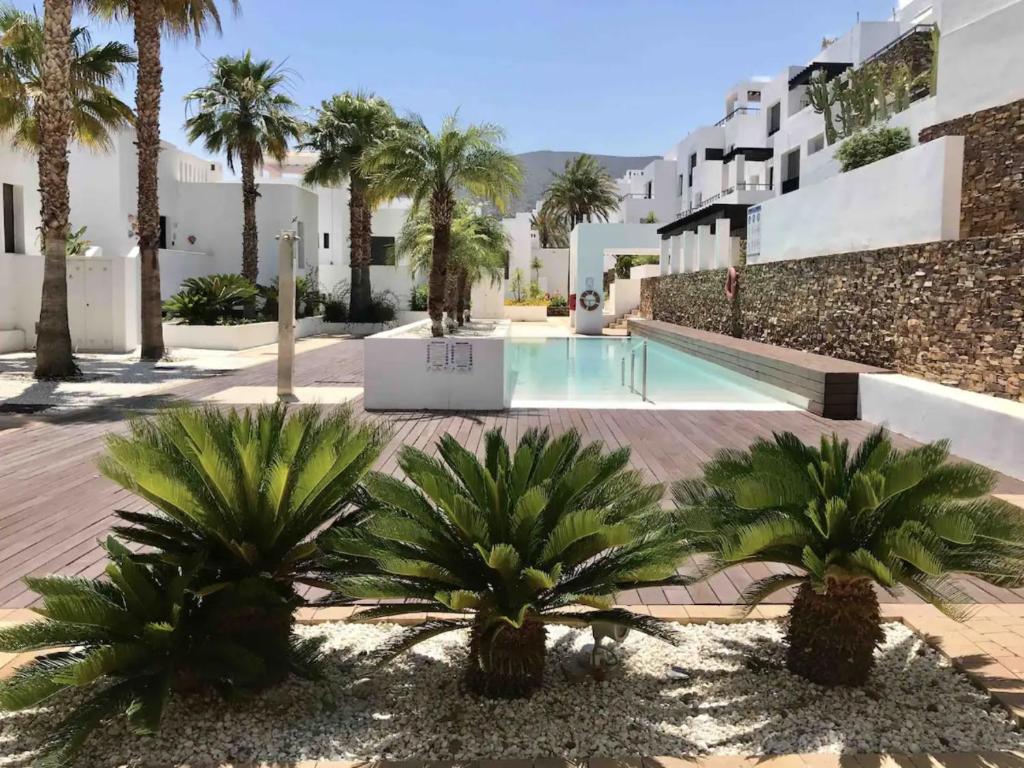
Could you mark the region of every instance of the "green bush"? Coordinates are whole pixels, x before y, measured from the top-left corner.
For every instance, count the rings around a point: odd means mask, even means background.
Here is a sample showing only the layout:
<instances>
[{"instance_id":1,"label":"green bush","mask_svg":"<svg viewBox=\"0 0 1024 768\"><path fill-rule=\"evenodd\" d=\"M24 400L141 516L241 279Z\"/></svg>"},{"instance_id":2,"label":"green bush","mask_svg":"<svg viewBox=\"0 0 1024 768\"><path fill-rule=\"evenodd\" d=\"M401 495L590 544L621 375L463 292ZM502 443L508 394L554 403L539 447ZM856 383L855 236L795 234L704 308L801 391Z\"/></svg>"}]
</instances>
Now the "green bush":
<instances>
[{"instance_id":1,"label":"green bush","mask_svg":"<svg viewBox=\"0 0 1024 768\"><path fill-rule=\"evenodd\" d=\"M347 322L348 310L348 303L333 296L329 296L324 300L323 313L324 321L332 323L342 323Z\"/></svg>"},{"instance_id":2,"label":"green bush","mask_svg":"<svg viewBox=\"0 0 1024 768\"><path fill-rule=\"evenodd\" d=\"M353 322L381 323L388 323L395 320L397 313L397 298L390 290L372 294L364 319L351 318Z\"/></svg>"},{"instance_id":3,"label":"green bush","mask_svg":"<svg viewBox=\"0 0 1024 768\"><path fill-rule=\"evenodd\" d=\"M417 602L382 606L359 614L356 620L426 611L463 614L463 619L429 622L404 633L380 653L386 660L419 642L451 629L472 628L466 678L472 689L490 696L525 696L542 683L545 658L545 623L582 627L599 621L665 637L672 636L659 621L612 608L615 593L621 590L676 582L675 568L688 549L659 505L662 486L645 484L637 471L627 469L629 449L604 453L600 442L583 447L575 430L551 440L548 431L528 430L512 453L499 429L486 433L483 463L449 434L439 440L439 459L406 445L399 452L399 465L411 485L388 475L372 473L366 479L368 521L363 525L334 527L322 537L326 568L335 573L335 590L346 599L409 599Z\"/></svg>"},{"instance_id":4,"label":"green bush","mask_svg":"<svg viewBox=\"0 0 1024 768\"><path fill-rule=\"evenodd\" d=\"M357 484L380 452L385 436L380 427L357 423L349 409L340 409L321 415L314 407L288 411L281 405L243 411L191 408L171 409L149 419L131 419L128 434L107 437L107 453L100 462L101 473L156 507L156 512L118 512L122 520L130 524L114 527L115 533L126 541L152 548L154 561L176 563L203 554L195 577L204 594L199 621L211 636L230 639L259 669L248 687L256 688L277 682L287 674L293 653L293 609L301 603L295 588L296 580L305 577L317 556L313 533L339 516Z\"/></svg>"},{"instance_id":5,"label":"green bush","mask_svg":"<svg viewBox=\"0 0 1024 768\"><path fill-rule=\"evenodd\" d=\"M559 293L550 294L549 301L549 307L554 308L567 308L568 304L566 298Z\"/></svg>"},{"instance_id":6,"label":"green bush","mask_svg":"<svg viewBox=\"0 0 1024 768\"><path fill-rule=\"evenodd\" d=\"M1012 505L987 496L994 483L994 473L975 465L948 463L948 443L942 442L898 452L882 429L870 434L855 452L835 435L822 439L820 447L805 445L792 433L776 434L773 440L758 439L747 452L723 451L704 467L703 479L681 481L672 488L681 514L682 534L705 559L705 573L714 573L733 565L764 562L786 565L796 572L767 576L748 586L741 598L750 607L787 586L798 586L787 629L787 664L793 672L823 685L863 685L873 668L875 646L883 637L875 584L890 590L902 587L958 618L970 599L948 577L963 572L996 584L1015 587L1024 575L1024 514Z\"/></svg>"},{"instance_id":7,"label":"green bush","mask_svg":"<svg viewBox=\"0 0 1024 768\"><path fill-rule=\"evenodd\" d=\"M296 295L295 310L297 318L312 317L322 310L327 299L319 290L316 270L312 270L306 275L297 276L295 281ZM263 320L274 321L278 320L279 314L279 278L274 278L270 286L258 286L258 291L264 302L260 313Z\"/></svg>"},{"instance_id":8,"label":"green bush","mask_svg":"<svg viewBox=\"0 0 1024 768\"><path fill-rule=\"evenodd\" d=\"M836 158L840 161L841 171L846 172L867 165L911 148L911 138L907 128L877 127L857 133L842 143L836 153Z\"/></svg>"},{"instance_id":9,"label":"green bush","mask_svg":"<svg viewBox=\"0 0 1024 768\"><path fill-rule=\"evenodd\" d=\"M165 315L169 318L179 320L189 325L213 325L236 318L241 318L247 307L251 305L258 292L258 287L239 274L217 274L206 276L189 278L183 281L179 291L167 300L163 307Z\"/></svg>"},{"instance_id":10,"label":"green bush","mask_svg":"<svg viewBox=\"0 0 1024 768\"><path fill-rule=\"evenodd\" d=\"M417 284L412 290L410 294L409 309L412 311L427 311L428 307L429 288L427 284Z\"/></svg>"},{"instance_id":11,"label":"green bush","mask_svg":"<svg viewBox=\"0 0 1024 768\"><path fill-rule=\"evenodd\" d=\"M630 269L635 266L659 263L660 256L651 254L643 255L626 255L616 256L614 271L617 279L629 279Z\"/></svg>"}]
</instances>

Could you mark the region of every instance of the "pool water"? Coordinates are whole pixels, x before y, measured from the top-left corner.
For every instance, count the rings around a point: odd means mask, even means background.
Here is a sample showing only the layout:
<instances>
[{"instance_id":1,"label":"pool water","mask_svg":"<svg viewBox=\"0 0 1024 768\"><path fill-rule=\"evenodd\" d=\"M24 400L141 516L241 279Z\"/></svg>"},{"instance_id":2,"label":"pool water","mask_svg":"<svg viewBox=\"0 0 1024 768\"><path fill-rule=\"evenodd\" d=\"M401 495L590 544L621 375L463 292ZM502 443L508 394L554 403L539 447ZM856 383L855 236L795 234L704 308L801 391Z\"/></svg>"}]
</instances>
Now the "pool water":
<instances>
[{"instance_id":1,"label":"pool water","mask_svg":"<svg viewBox=\"0 0 1024 768\"><path fill-rule=\"evenodd\" d=\"M512 406L525 406L533 403L596 404L642 404L642 346L647 345L647 401L654 404L710 408L727 408L788 409L794 407L779 399L780 392L745 376L659 343L636 338L574 337L537 339L508 339L507 353L512 382ZM633 385L630 389L632 359Z\"/></svg>"}]
</instances>

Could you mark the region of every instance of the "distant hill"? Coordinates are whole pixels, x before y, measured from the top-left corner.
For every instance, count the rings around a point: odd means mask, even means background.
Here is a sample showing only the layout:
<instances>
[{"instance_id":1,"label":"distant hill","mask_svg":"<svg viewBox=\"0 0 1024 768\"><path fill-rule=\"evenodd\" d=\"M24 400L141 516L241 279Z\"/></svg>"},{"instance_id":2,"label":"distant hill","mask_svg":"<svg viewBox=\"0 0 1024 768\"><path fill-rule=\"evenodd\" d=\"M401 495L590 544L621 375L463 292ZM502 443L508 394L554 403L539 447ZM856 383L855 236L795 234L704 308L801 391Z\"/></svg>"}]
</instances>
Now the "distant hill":
<instances>
[{"instance_id":1,"label":"distant hill","mask_svg":"<svg viewBox=\"0 0 1024 768\"><path fill-rule=\"evenodd\" d=\"M562 171L566 161L576 156L580 152L562 151L534 151L517 155L524 169L524 181L522 195L514 201L511 212L527 212L533 210L536 203L543 195L552 178L552 171ZM638 157L603 155L593 155L596 160L606 169L613 178L620 178L627 170L642 168L652 161L660 158L660 156L642 156Z\"/></svg>"}]
</instances>

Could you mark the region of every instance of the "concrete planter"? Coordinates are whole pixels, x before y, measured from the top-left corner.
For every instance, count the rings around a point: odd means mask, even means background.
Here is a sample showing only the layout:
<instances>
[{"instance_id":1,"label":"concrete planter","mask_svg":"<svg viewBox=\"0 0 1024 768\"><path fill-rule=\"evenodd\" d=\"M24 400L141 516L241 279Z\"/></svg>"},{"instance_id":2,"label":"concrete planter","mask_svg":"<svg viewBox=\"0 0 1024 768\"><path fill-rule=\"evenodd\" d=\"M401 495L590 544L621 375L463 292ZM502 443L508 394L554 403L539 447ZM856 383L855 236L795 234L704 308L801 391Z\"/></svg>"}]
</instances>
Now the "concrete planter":
<instances>
[{"instance_id":1,"label":"concrete planter","mask_svg":"<svg viewBox=\"0 0 1024 768\"><path fill-rule=\"evenodd\" d=\"M509 406L511 393L505 350L508 321L480 321L473 324L480 335L459 334L435 340L429 336L429 319L367 337L364 341L364 403L369 410L503 410Z\"/></svg>"},{"instance_id":2,"label":"concrete planter","mask_svg":"<svg viewBox=\"0 0 1024 768\"><path fill-rule=\"evenodd\" d=\"M164 343L169 347L174 347L236 351L276 343L278 336L278 323L273 321L233 325L189 325L174 323L163 323ZM296 339L324 332L322 316L315 316L296 320Z\"/></svg>"},{"instance_id":3,"label":"concrete planter","mask_svg":"<svg viewBox=\"0 0 1024 768\"><path fill-rule=\"evenodd\" d=\"M342 335L367 336L385 331L391 328L396 327L397 323L393 321L389 323L363 323L341 322L324 322L322 325L324 333Z\"/></svg>"},{"instance_id":4,"label":"concrete planter","mask_svg":"<svg viewBox=\"0 0 1024 768\"><path fill-rule=\"evenodd\" d=\"M510 305L506 304L503 309L504 317L509 320L516 322L545 322L547 317L547 305Z\"/></svg>"}]
</instances>

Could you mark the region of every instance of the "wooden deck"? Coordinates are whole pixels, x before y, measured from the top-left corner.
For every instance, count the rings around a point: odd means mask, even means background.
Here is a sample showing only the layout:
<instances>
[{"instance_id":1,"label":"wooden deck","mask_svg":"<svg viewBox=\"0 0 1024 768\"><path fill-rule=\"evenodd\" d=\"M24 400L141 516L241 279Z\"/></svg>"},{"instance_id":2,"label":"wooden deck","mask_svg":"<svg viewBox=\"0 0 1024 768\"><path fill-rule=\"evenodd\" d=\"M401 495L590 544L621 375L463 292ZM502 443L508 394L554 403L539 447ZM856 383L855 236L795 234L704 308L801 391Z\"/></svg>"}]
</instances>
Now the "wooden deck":
<instances>
[{"instance_id":1,"label":"wooden deck","mask_svg":"<svg viewBox=\"0 0 1024 768\"><path fill-rule=\"evenodd\" d=\"M57 573L98 576L105 563L97 542L111 527L114 509L143 509L145 504L100 476L94 466L107 432L123 430L128 408L107 408L28 415L0 415L0 607L24 607L35 599L20 581L27 574ZM404 443L430 449L440 434L448 432L469 448L479 450L485 430L501 426L512 441L527 428L549 426L556 432L575 427L588 439L602 439L610 446L631 445L633 463L651 479L663 482L697 474L702 463L721 447L743 448L755 437L787 429L810 441L832 430L857 442L872 428L860 421L831 421L803 412L782 412L529 409L487 414L462 412L363 414L367 418L388 420L395 433L379 461L381 470L397 472L396 449ZM732 604L741 590L754 579L775 571L770 565L750 565L688 588L649 589L621 595L618 602L630 604ZM296 382L299 386L338 386L362 382L362 348L359 340L339 340L297 355ZM144 410L175 400L196 400L234 386L273 384L275 373L272 352L266 364L188 384L153 397L132 400L132 409ZM1024 594L968 582L964 588L984 602L1024 602ZM1024 494L1024 483L1002 478L1000 492ZM899 600L913 602L907 595Z\"/></svg>"}]
</instances>

